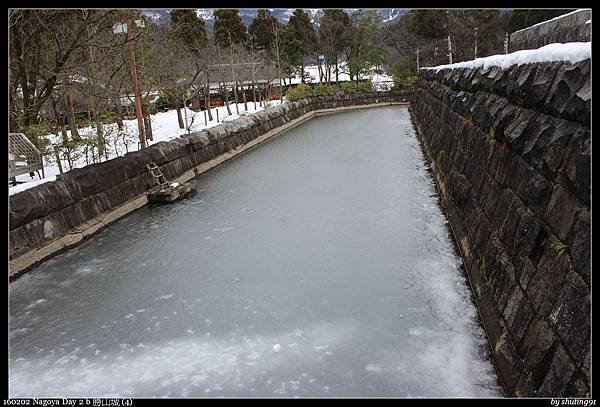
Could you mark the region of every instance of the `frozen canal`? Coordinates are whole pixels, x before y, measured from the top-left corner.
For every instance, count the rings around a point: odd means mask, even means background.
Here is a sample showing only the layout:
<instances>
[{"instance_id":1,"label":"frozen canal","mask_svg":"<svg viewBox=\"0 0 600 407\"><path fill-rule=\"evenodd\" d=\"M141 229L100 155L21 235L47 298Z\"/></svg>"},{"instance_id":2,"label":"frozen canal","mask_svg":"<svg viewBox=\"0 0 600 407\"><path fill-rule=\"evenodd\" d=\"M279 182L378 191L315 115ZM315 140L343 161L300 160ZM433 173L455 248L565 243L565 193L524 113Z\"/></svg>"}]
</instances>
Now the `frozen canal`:
<instances>
[{"instance_id":1,"label":"frozen canal","mask_svg":"<svg viewBox=\"0 0 600 407\"><path fill-rule=\"evenodd\" d=\"M10 396L258 396L288 397L299 396L450 396L501 396L482 327L431 180L405 107L386 107L361 110L317 118L208 172L193 182L196 195L172 205L144 207L73 249L44 263L10 284Z\"/></svg>"}]
</instances>

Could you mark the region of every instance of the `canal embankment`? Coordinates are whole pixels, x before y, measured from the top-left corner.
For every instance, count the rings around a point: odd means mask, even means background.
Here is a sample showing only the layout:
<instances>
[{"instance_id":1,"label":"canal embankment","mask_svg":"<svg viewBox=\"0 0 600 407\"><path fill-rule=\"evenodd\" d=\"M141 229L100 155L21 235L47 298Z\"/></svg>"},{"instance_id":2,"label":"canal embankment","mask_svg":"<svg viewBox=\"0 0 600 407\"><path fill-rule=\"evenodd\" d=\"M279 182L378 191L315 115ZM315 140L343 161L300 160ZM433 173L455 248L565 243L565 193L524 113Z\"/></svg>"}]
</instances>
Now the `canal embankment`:
<instances>
[{"instance_id":1,"label":"canal embankment","mask_svg":"<svg viewBox=\"0 0 600 407\"><path fill-rule=\"evenodd\" d=\"M417 132L431 165L446 213L456 236L490 340L498 370L509 395L534 397L583 396L589 394L590 386L591 202L591 63L589 58L578 61L556 61L516 64L509 66L471 66L421 70L410 107Z\"/></svg>"},{"instance_id":2,"label":"canal embankment","mask_svg":"<svg viewBox=\"0 0 600 407\"><path fill-rule=\"evenodd\" d=\"M124 156L73 170L58 176L56 181L45 183L13 195L9 196L9 276L12 278L67 248L72 247L116 220L147 204L146 192L155 185L145 166L154 161L168 180L184 182L236 155L317 115L367 106L388 105L394 103L407 103L409 94L401 92L372 92L318 97L284 104L167 142L161 142L139 151L129 153Z\"/></svg>"}]
</instances>

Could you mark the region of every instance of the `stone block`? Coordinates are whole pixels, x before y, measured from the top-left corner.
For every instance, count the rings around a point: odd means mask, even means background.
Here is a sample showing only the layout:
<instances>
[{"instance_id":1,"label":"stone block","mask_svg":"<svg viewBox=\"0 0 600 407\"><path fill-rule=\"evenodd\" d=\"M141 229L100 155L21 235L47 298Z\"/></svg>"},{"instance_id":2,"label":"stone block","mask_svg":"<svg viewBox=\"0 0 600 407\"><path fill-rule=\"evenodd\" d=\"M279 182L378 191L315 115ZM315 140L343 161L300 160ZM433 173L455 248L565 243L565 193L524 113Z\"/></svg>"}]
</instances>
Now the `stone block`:
<instances>
[{"instance_id":1,"label":"stone block","mask_svg":"<svg viewBox=\"0 0 600 407\"><path fill-rule=\"evenodd\" d=\"M556 75L545 101L548 111L552 114L589 126L590 112L588 103L591 99L590 68L590 60L585 60L574 64L568 63L563 63L557 71Z\"/></svg>"},{"instance_id":2,"label":"stone block","mask_svg":"<svg viewBox=\"0 0 600 407\"><path fill-rule=\"evenodd\" d=\"M572 136L566 149L565 158L563 165L563 169L575 194L584 202L589 205L591 201L591 134L587 129L579 128Z\"/></svg>"},{"instance_id":3,"label":"stone block","mask_svg":"<svg viewBox=\"0 0 600 407\"><path fill-rule=\"evenodd\" d=\"M563 283L571 267L571 263L569 257L564 251L564 247L560 241L550 234L545 243L543 253L537 266L537 270L528 285L526 292L537 313L542 317L548 317L550 314L560 294Z\"/></svg>"},{"instance_id":4,"label":"stone block","mask_svg":"<svg viewBox=\"0 0 600 407\"><path fill-rule=\"evenodd\" d=\"M504 384L510 392L516 386L520 373L523 368L521 361L516 351L515 345L513 343L508 330L504 329L502 333L493 345L494 358L499 371L502 376Z\"/></svg>"},{"instance_id":5,"label":"stone block","mask_svg":"<svg viewBox=\"0 0 600 407\"><path fill-rule=\"evenodd\" d=\"M516 397L536 396L538 389L542 383L549 369L553 358L554 352L558 344L557 338L546 321L538 320L532 322L527 331L524 339L519 347L519 353L521 356L525 367L514 392Z\"/></svg>"},{"instance_id":6,"label":"stone block","mask_svg":"<svg viewBox=\"0 0 600 407\"><path fill-rule=\"evenodd\" d=\"M559 119L553 119L545 115L541 115L536 119L538 123L542 123L538 129L537 136L534 143L528 151L524 151L524 158L536 168L543 175L550 180L554 179L558 170L562 164L568 141L582 127L577 123Z\"/></svg>"},{"instance_id":7,"label":"stone block","mask_svg":"<svg viewBox=\"0 0 600 407\"><path fill-rule=\"evenodd\" d=\"M577 216L574 224L567 239L567 243L571 257L575 270L587 284L590 284L591 278L591 225L590 212L585 208L576 208Z\"/></svg>"},{"instance_id":8,"label":"stone block","mask_svg":"<svg viewBox=\"0 0 600 407\"><path fill-rule=\"evenodd\" d=\"M532 167L528 166L522 166L521 169L522 172L519 176L519 184L516 190L520 198L528 208L538 216L543 217L545 213L552 191L552 184Z\"/></svg>"},{"instance_id":9,"label":"stone block","mask_svg":"<svg viewBox=\"0 0 600 407\"><path fill-rule=\"evenodd\" d=\"M542 126L545 122L536 120L540 113L524 109L518 109L513 117L513 120L509 122L506 125L503 138L513 152L519 154L529 150L535 141L534 135L539 133L539 129L535 126Z\"/></svg>"},{"instance_id":10,"label":"stone block","mask_svg":"<svg viewBox=\"0 0 600 407\"><path fill-rule=\"evenodd\" d=\"M576 218L577 214L576 208L583 208L583 206L573 193L560 184L555 184L544 216L545 220L561 241L566 241L570 230Z\"/></svg>"},{"instance_id":11,"label":"stone block","mask_svg":"<svg viewBox=\"0 0 600 407\"><path fill-rule=\"evenodd\" d=\"M525 335L530 325L536 316L534 311L530 304L528 299L519 285L515 284L507 300L507 303L503 311L502 316L506 323L506 325L511 334L512 340L517 348L525 336Z\"/></svg>"},{"instance_id":12,"label":"stone block","mask_svg":"<svg viewBox=\"0 0 600 407\"><path fill-rule=\"evenodd\" d=\"M589 287L576 272L570 271L564 281L562 289L560 292L549 317L550 322L565 346L576 362L582 360L587 350L586 346L591 342L591 316L590 295L591 291Z\"/></svg>"},{"instance_id":13,"label":"stone block","mask_svg":"<svg viewBox=\"0 0 600 407\"><path fill-rule=\"evenodd\" d=\"M9 236L9 259L13 260L12 259L27 251L31 246L32 240L25 225L17 228L10 231Z\"/></svg>"},{"instance_id":14,"label":"stone block","mask_svg":"<svg viewBox=\"0 0 600 407\"><path fill-rule=\"evenodd\" d=\"M537 392L537 396L542 397L567 397L566 389L568 381L575 370L575 367L562 346L559 343L554 353L553 358L548 371L540 387Z\"/></svg>"}]
</instances>

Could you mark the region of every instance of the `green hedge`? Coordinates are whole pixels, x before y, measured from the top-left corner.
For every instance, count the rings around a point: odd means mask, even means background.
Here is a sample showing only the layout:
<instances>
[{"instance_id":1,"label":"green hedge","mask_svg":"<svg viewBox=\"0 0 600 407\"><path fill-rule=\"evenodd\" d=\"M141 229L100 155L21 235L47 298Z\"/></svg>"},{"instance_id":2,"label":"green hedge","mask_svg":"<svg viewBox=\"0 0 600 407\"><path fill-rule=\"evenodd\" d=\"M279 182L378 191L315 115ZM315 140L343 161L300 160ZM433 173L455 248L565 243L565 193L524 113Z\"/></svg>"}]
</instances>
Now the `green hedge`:
<instances>
[{"instance_id":1,"label":"green hedge","mask_svg":"<svg viewBox=\"0 0 600 407\"><path fill-rule=\"evenodd\" d=\"M324 85L320 84L313 87L305 84L301 84L295 87L291 88L286 92L285 97L291 102L312 97L329 95L334 94L347 94L361 92L370 92L374 89L371 81L365 81L357 84L353 82L345 82L339 85Z\"/></svg>"}]
</instances>

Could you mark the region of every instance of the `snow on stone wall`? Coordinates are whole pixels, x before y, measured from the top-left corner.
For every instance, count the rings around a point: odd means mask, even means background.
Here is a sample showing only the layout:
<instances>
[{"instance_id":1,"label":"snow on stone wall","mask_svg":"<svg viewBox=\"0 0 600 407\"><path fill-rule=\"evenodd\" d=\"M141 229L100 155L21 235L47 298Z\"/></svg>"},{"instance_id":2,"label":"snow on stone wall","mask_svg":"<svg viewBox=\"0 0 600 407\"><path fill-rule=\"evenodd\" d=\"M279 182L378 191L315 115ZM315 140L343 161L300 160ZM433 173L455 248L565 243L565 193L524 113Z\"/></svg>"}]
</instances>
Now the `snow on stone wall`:
<instances>
[{"instance_id":1,"label":"snow on stone wall","mask_svg":"<svg viewBox=\"0 0 600 407\"><path fill-rule=\"evenodd\" d=\"M509 50L512 51L538 48L545 45L553 43L584 42L591 41L591 26L586 22L591 20L591 9L580 9L573 12L562 15L515 32L511 34L509 44Z\"/></svg>"},{"instance_id":2,"label":"snow on stone wall","mask_svg":"<svg viewBox=\"0 0 600 407\"><path fill-rule=\"evenodd\" d=\"M532 49L516 51L509 54L500 54L457 63L421 68L423 70L430 70L439 71L445 69L478 68L482 68L487 69L495 66L503 68L508 68L515 65L520 65L533 63L562 61L574 63L591 58L591 42L572 42L570 43L554 43L546 45L537 49Z\"/></svg>"}]
</instances>

